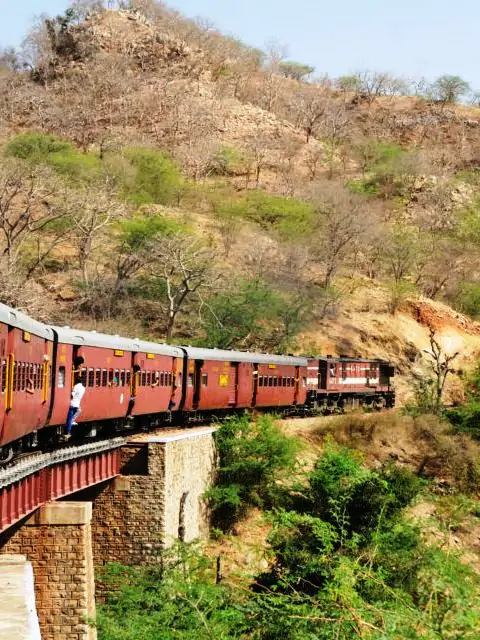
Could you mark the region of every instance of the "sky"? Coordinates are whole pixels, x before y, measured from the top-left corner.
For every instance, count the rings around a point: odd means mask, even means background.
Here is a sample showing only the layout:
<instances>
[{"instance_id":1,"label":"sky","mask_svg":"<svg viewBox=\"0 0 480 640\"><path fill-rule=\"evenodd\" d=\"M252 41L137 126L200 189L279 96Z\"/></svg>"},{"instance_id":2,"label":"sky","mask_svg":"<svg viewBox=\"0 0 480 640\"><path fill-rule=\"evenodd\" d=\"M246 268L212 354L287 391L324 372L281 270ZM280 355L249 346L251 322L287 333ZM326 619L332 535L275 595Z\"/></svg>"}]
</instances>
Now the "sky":
<instances>
[{"instance_id":1,"label":"sky","mask_svg":"<svg viewBox=\"0 0 480 640\"><path fill-rule=\"evenodd\" d=\"M335 77L366 69L387 71L399 76L432 80L443 74L459 75L469 82L474 90L480 91L480 38L478 34L480 23L480 0L226 0L166 0L168 4L190 17L201 16L209 19L221 31L240 38L248 44L261 48L269 41L274 40L288 47L288 58L315 66L317 75L326 74ZM70 0L0 0L0 46L18 45L31 24L33 15L43 13L56 15L66 9Z\"/></svg>"}]
</instances>

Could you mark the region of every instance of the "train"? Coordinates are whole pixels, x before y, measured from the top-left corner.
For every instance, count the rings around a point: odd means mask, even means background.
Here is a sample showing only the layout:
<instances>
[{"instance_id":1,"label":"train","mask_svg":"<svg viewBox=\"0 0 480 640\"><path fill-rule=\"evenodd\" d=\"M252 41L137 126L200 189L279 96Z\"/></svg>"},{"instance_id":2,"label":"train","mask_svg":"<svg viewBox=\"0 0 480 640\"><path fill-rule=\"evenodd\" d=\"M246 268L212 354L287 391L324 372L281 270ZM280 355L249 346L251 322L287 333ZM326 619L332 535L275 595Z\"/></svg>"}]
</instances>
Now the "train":
<instances>
[{"instance_id":1,"label":"train","mask_svg":"<svg viewBox=\"0 0 480 640\"><path fill-rule=\"evenodd\" d=\"M308 415L317 412L343 411L346 406L394 407L395 396L392 380L395 370L388 360L326 356L304 357L164 344L41 323L10 307L0 303L1 400L0 405L0 464L7 464L16 454L40 447L58 447L64 431L75 379L82 379L85 390L73 437L98 437L99 433L114 432L135 428L144 429L175 424L188 424L247 411L274 411L281 414Z\"/></svg>"}]
</instances>

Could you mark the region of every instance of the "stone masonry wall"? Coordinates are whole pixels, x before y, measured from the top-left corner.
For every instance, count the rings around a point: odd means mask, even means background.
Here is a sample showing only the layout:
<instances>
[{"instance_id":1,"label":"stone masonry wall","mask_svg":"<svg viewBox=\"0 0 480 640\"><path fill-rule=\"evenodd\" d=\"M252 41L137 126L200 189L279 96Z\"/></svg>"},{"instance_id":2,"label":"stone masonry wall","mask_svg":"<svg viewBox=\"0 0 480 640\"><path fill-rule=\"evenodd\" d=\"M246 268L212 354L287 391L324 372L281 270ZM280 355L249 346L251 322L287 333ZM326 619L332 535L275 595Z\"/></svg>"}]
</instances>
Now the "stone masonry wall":
<instances>
[{"instance_id":1,"label":"stone masonry wall","mask_svg":"<svg viewBox=\"0 0 480 640\"><path fill-rule=\"evenodd\" d=\"M139 443L135 442L122 451L122 470L134 475L123 475L98 489L95 496L90 493L84 493L84 497L93 500L92 536L95 565L116 562L128 565L147 564L156 561L156 552L179 538L189 542L208 533L208 515L203 497L205 490L210 486L215 465L213 429L193 429L176 436L150 437Z\"/></svg>"},{"instance_id":2,"label":"stone masonry wall","mask_svg":"<svg viewBox=\"0 0 480 640\"><path fill-rule=\"evenodd\" d=\"M1 553L24 554L32 564L34 573L36 608L40 625L42 640L94 640L97 632L86 623L86 618L95 618L93 559L91 541L91 504L68 502L57 502L48 504L41 508L28 520L11 532L1 548Z\"/></svg>"}]
</instances>

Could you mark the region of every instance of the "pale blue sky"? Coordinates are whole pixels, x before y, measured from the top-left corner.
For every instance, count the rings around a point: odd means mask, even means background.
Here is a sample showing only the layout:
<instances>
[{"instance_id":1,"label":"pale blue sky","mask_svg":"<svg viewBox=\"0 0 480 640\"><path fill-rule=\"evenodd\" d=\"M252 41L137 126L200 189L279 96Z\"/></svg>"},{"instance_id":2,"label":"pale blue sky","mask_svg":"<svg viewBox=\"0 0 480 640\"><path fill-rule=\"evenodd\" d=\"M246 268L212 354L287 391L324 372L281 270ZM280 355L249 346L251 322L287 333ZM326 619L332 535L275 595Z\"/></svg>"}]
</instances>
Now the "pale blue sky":
<instances>
[{"instance_id":1,"label":"pale blue sky","mask_svg":"<svg viewBox=\"0 0 480 640\"><path fill-rule=\"evenodd\" d=\"M480 0L345 0L341 1L307 0L172 0L169 4L189 16L202 16L211 20L223 31L236 36L257 47L263 47L268 40L274 39L288 46L290 58L314 65L318 72L336 76L362 69L373 69L416 78L423 76L432 79L444 73L459 74L471 83L472 87L480 91ZM19 44L31 21L32 15L42 13L57 14L68 6L69 0L0 0L0 45Z\"/></svg>"}]
</instances>

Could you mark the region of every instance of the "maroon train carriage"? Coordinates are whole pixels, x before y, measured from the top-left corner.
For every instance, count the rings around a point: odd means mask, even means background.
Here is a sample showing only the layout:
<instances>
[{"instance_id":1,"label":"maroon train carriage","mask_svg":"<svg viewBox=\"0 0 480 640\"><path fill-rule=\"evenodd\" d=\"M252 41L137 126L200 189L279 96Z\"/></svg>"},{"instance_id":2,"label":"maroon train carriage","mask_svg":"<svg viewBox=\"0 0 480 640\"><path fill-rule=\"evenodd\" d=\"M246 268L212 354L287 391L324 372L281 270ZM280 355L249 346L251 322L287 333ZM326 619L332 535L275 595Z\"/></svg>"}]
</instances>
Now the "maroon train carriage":
<instances>
[{"instance_id":1,"label":"maroon train carriage","mask_svg":"<svg viewBox=\"0 0 480 640\"><path fill-rule=\"evenodd\" d=\"M261 407L266 408L287 407L293 405L304 405L307 395L307 362L305 358L237 351L185 347L186 359L186 378L184 382L185 391L183 408L184 412L212 412L221 410Z\"/></svg>"},{"instance_id":2,"label":"maroon train carriage","mask_svg":"<svg viewBox=\"0 0 480 640\"><path fill-rule=\"evenodd\" d=\"M55 400L50 425L65 425L74 379L74 369L80 370L82 381L86 387L86 391L81 402L81 412L78 417L78 423L125 419L129 402L134 342L130 339L94 332L72 329L68 327L52 327L58 341L57 354L54 370Z\"/></svg>"},{"instance_id":3,"label":"maroon train carriage","mask_svg":"<svg viewBox=\"0 0 480 640\"><path fill-rule=\"evenodd\" d=\"M51 405L50 369L54 347L54 336L50 328L5 305L0 304L0 323L1 387L2 401L0 405L0 461L7 462L20 447L36 444L38 438L37 433L47 422Z\"/></svg>"},{"instance_id":4,"label":"maroon train carriage","mask_svg":"<svg viewBox=\"0 0 480 640\"><path fill-rule=\"evenodd\" d=\"M387 361L375 359L355 358L343 356L339 357L326 357L308 358L308 393L309 401L315 408L342 408L349 404L352 408L362 405L373 405L378 408L385 407L393 407L395 402L395 393L391 379L394 375L394 367Z\"/></svg>"},{"instance_id":5,"label":"maroon train carriage","mask_svg":"<svg viewBox=\"0 0 480 640\"><path fill-rule=\"evenodd\" d=\"M148 422L149 426L170 421L174 411L179 411L182 405L183 387L184 352L180 348L168 345L142 341L135 339L132 346L134 351L132 365L133 374L132 385L132 396L135 400L131 412L137 423L141 422L137 417L142 415L157 416L157 419L149 417Z\"/></svg>"}]
</instances>

